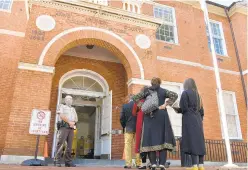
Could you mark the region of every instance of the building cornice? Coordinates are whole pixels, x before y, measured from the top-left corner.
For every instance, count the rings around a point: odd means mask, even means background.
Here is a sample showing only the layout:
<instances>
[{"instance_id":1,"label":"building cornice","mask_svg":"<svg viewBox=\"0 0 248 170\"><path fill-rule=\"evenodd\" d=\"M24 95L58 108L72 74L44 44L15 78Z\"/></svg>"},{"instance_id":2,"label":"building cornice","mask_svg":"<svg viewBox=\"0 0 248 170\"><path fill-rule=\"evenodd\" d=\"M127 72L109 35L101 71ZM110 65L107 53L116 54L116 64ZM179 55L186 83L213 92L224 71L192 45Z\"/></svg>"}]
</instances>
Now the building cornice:
<instances>
[{"instance_id":1,"label":"building cornice","mask_svg":"<svg viewBox=\"0 0 248 170\"><path fill-rule=\"evenodd\" d=\"M232 7L229 11L229 15L230 17L236 13L240 13L246 15L248 15L247 7L240 5L236 3L233 7L232 5Z\"/></svg>"},{"instance_id":2,"label":"building cornice","mask_svg":"<svg viewBox=\"0 0 248 170\"><path fill-rule=\"evenodd\" d=\"M208 12L214 14L224 17L226 17L225 10L223 7L212 5L214 4L207 4ZM247 15L247 7L240 5L237 3L234 5L233 5L229 11L229 16L231 16L236 13L241 13L245 15ZM194 8L201 9L201 5L200 5L199 1L189 1L181 0L177 0L177 2L180 2L189 5ZM166 6L165 4L161 4L153 1L146 1L145 3L158 6Z\"/></svg>"},{"instance_id":3,"label":"building cornice","mask_svg":"<svg viewBox=\"0 0 248 170\"><path fill-rule=\"evenodd\" d=\"M96 16L99 18L113 21L125 23L146 28L156 29L159 25L163 23L164 22L160 19L159 19L149 16L141 14L134 13L121 9L108 6L105 6L97 4L82 1L78 2L66 2L62 0L50 1L45 1L41 0L43 1L31 1L30 6L31 8L33 4L34 5L37 5L52 8L63 10L76 13L92 16Z\"/></svg>"}]
</instances>

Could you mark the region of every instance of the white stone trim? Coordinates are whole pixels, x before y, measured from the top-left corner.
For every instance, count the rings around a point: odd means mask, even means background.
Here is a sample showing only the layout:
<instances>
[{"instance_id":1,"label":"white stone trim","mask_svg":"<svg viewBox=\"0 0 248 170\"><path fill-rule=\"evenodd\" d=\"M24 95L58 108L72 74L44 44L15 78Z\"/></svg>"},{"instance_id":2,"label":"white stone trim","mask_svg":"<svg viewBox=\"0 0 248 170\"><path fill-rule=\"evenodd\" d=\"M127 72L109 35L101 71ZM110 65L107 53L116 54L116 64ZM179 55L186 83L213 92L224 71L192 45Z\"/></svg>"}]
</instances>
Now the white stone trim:
<instances>
[{"instance_id":1,"label":"white stone trim","mask_svg":"<svg viewBox=\"0 0 248 170\"><path fill-rule=\"evenodd\" d=\"M244 71L243 72L242 74L244 75L248 74L248 69Z\"/></svg>"},{"instance_id":2,"label":"white stone trim","mask_svg":"<svg viewBox=\"0 0 248 170\"><path fill-rule=\"evenodd\" d=\"M61 88L61 92L67 94L72 95L76 95L85 96L94 97L98 98L98 97L102 98L106 96L106 93L102 92L89 91L76 89L65 88Z\"/></svg>"},{"instance_id":3,"label":"white stone trim","mask_svg":"<svg viewBox=\"0 0 248 170\"><path fill-rule=\"evenodd\" d=\"M16 36L21 37L25 37L25 33L23 32L13 31L4 29L0 29L0 34L3 34Z\"/></svg>"},{"instance_id":4,"label":"white stone trim","mask_svg":"<svg viewBox=\"0 0 248 170\"><path fill-rule=\"evenodd\" d=\"M64 83L69 79L77 76L82 76L87 77L94 80L100 84L104 92L107 93L109 90L109 86L106 80L99 74L93 71L85 69L77 69L70 71L64 74L60 79L59 84L59 88L62 88Z\"/></svg>"},{"instance_id":5,"label":"white stone trim","mask_svg":"<svg viewBox=\"0 0 248 170\"><path fill-rule=\"evenodd\" d=\"M94 27L76 27L64 31L58 34L54 37L53 38L45 47L42 52L40 56L38 65L43 65L44 57L45 59L46 54L52 45L54 43L61 38L66 35L71 33L84 30L97 31L102 32L114 37L115 38L122 42L133 54L138 64L141 76L141 79L144 79L144 69L140 59L139 58L137 54L128 42L126 41L121 37L113 32L110 31L105 29Z\"/></svg>"},{"instance_id":6,"label":"white stone trim","mask_svg":"<svg viewBox=\"0 0 248 170\"><path fill-rule=\"evenodd\" d=\"M214 67L203 65L199 63L188 61L171 58L158 56L157 55L157 60L166 61L168 62L181 64L190 66L202 68L202 69L214 71ZM218 70L222 73L225 73L235 75L240 75L240 73L238 72L224 69L220 69Z\"/></svg>"},{"instance_id":7,"label":"white stone trim","mask_svg":"<svg viewBox=\"0 0 248 170\"><path fill-rule=\"evenodd\" d=\"M27 19L28 21L29 19L29 7L28 0L25 0L25 8Z\"/></svg>"},{"instance_id":8,"label":"white stone trim","mask_svg":"<svg viewBox=\"0 0 248 170\"><path fill-rule=\"evenodd\" d=\"M54 73L55 69L54 67L41 65L27 63L19 62L18 67L18 69L28 70L35 71L50 73Z\"/></svg>"},{"instance_id":9,"label":"white stone trim","mask_svg":"<svg viewBox=\"0 0 248 170\"><path fill-rule=\"evenodd\" d=\"M129 79L127 83L128 87L133 84L142 85L151 86L151 80L140 79L136 78L133 78ZM163 81L162 80L161 85L169 85L180 86L180 90L183 86L183 84L181 83L175 82Z\"/></svg>"},{"instance_id":10,"label":"white stone trim","mask_svg":"<svg viewBox=\"0 0 248 170\"><path fill-rule=\"evenodd\" d=\"M20 164L24 161L30 159L34 159L34 156L27 156L11 155L1 155L0 163L3 164ZM45 158L40 156L38 156L37 159L44 160L45 160Z\"/></svg>"}]
</instances>

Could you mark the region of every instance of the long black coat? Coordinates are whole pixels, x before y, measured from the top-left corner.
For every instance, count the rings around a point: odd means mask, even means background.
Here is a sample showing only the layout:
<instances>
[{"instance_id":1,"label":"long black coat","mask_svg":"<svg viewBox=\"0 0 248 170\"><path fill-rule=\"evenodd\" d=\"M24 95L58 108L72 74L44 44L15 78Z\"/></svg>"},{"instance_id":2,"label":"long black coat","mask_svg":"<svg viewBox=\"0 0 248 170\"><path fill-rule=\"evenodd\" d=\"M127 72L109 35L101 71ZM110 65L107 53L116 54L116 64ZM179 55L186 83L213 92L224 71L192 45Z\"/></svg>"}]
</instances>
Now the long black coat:
<instances>
[{"instance_id":1,"label":"long black coat","mask_svg":"<svg viewBox=\"0 0 248 170\"><path fill-rule=\"evenodd\" d=\"M182 118L182 141L181 145L182 151L189 154L198 155L204 155L206 154L205 147L205 142L203 128L203 123L204 110L202 106L198 112L197 109L197 98L196 93L192 90L187 90L185 91L184 91L181 97L180 103L180 107L183 115Z\"/></svg>"},{"instance_id":2,"label":"long black coat","mask_svg":"<svg viewBox=\"0 0 248 170\"><path fill-rule=\"evenodd\" d=\"M169 150L174 150L176 145L174 136L170 120L168 114L167 109L163 110L157 110L153 112L153 116L148 115L144 115L143 129L140 152L144 152L157 151L166 149ZM165 103L165 99L169 98L169 103L174 103L178 97L177 93L164 89L160 87L156 89L158 96L159 101L159 105L163 105Z\"/></svg>"}]
</instances>

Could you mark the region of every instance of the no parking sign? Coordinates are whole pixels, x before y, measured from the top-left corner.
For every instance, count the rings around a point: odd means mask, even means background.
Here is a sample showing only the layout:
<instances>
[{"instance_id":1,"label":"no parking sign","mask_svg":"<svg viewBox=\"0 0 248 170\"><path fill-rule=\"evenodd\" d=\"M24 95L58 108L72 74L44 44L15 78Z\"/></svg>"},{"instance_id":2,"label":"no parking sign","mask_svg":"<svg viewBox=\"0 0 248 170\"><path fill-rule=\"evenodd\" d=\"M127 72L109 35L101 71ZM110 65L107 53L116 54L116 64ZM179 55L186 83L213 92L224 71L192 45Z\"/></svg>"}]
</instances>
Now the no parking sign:
<instances>
[{"instance_id":1,"label":"no parking sign","mask_svg":"<svg viewBox=\"0 0 248 170\"><path fill-rule=\"evenodd\" d=\"M51 112L49 111L40 110L36 109L33 109L32 112L29 131L30 134L39 135L48 135L49 133L50 122Z\"/></svg>"}]
</instances>

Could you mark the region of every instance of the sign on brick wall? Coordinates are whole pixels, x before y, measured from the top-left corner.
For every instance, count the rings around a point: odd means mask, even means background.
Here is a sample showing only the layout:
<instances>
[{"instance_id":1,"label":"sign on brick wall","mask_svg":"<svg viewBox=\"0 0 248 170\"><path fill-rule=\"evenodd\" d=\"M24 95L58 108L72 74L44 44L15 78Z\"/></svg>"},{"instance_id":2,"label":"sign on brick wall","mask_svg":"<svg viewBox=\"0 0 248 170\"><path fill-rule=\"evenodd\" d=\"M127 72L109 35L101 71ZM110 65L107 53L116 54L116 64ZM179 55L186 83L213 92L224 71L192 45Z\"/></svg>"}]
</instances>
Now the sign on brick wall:
<instances>
[{"instance_id":1,"label":"sign on brick wall","mask_svg":"<svg viewBox=\"0 0 248 170\"><path fill-rule=\"evenodd\" d=\"M33 109L32 112L29 131L30 134L39 135L48 135L49 133L50 121L51 113L50 111L46 111L35 109Z\"/></svg>"}]
</instances>

